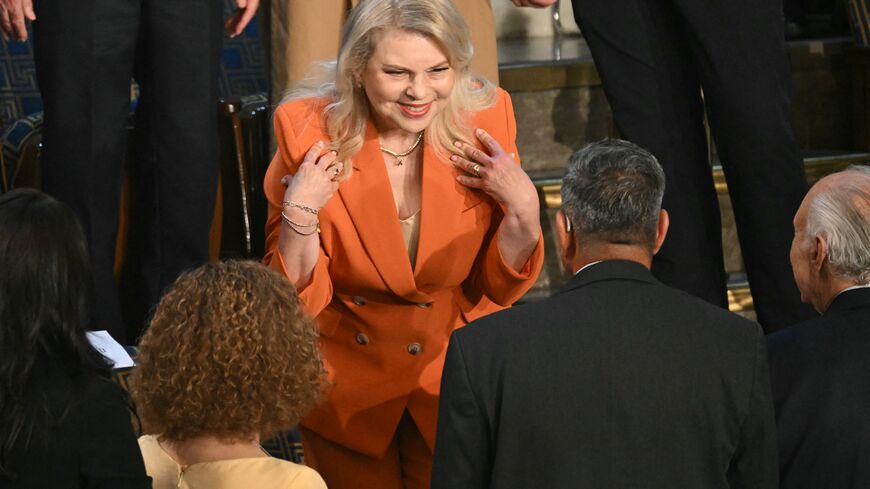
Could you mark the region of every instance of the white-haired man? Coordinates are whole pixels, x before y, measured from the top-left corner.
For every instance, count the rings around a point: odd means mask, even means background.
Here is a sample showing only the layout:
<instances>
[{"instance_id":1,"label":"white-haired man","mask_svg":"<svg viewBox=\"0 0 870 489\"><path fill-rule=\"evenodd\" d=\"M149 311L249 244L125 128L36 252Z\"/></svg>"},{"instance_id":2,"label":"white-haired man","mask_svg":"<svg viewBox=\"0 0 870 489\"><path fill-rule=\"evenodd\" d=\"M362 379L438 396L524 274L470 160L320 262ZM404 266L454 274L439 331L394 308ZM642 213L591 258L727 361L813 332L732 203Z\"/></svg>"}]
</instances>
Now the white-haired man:
<instances>
[{"instance_id":1,"label":"white-haired man","mask_svg":"<svg viewBox=\"0 0 870 489\"><path fill-rule=\"evenodd\" d=\"M795 277L803 301L815 307L823 315L768 337L772 386L779 434L781 488L870 488L870 336L870 167L856 166L822 179L807 194L794 219L795 234L790 255Z\"/></svg>"}]
</instances>

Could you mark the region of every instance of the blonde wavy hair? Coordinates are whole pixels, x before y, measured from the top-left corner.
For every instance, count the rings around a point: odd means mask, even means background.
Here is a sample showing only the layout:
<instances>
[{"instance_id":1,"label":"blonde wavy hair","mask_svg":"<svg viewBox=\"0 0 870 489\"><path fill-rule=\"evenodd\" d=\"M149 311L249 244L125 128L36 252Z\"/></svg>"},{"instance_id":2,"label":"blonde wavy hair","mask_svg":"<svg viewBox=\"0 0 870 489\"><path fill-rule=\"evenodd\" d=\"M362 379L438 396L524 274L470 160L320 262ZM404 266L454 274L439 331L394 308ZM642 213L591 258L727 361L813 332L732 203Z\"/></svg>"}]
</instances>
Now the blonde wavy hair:
<instances>
[{"instance_id":1,"label":"blonde wavy hair","mask_svg":"<svg viewBox=\"0 0 870 489\"><path fill-rule=\"evenodd\" d=\"M256 435L264 438L295 425L300 417L321 399L326 375L319 350L317 327L303 314L294 288L284 277L255 262L229 261L209 264L182 275L158 305L153 320L141 341L137 364L130 380L130 390L143 423L144 432L158 435L162 439L179 442L202 436L213 436L225 441L252 441Z\"/></svg>"},{"instance_id":2,"label":"blonde wavy hair","mask_svg":"<svg viewBox=\"0 0 870 489\"><path fill-rule=\"evenodd\" d=\"M338 57L336 61L319 64L309 77L298 84L285 95L281 103L304 98L321 98L327 101L324 110L325 128L331 140L329 148L337 152L337 161L350 162L363 145L369 110L366 94L355 82L366 66L374 51L378 33L390 29L399 29L424 36L432 40L443 49L455 74L455 85L444 109L436 116L425 132L437 153L443 157L453 152L453 142L459 140L472 143L469 115L494 105L496 87L489 81L471 72L470 63L473 53L473 47L467 25L450 0L363 0L351 11L343 29ZM340 180L351 177L353 164L345 164Z\"/></svg>"}]
</instances>

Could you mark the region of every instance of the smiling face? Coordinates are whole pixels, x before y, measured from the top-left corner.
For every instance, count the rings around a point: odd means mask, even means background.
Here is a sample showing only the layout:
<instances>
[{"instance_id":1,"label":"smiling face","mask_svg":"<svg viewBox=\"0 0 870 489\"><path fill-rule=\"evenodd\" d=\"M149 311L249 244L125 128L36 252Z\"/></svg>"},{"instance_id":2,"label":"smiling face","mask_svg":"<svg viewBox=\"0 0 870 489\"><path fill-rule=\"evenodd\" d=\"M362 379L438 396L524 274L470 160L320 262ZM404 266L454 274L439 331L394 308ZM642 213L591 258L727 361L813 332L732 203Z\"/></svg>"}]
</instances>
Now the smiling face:
<instances>
[{"instance_id":1,"label":"smiling face","mask_svg":"<svg viewBox=\"0 0 870 489\"><path fill-rule=\"evenodd\" d=\"M415 134L426 129L438 113L444 109L452 92L455 81L455 74L443 49L431 39L419 34L398 29L389 29L376 34L374 40L375 48L359 79L367 96L375 123L380 132L397 131Z\"/></svg>"}]
</instances>

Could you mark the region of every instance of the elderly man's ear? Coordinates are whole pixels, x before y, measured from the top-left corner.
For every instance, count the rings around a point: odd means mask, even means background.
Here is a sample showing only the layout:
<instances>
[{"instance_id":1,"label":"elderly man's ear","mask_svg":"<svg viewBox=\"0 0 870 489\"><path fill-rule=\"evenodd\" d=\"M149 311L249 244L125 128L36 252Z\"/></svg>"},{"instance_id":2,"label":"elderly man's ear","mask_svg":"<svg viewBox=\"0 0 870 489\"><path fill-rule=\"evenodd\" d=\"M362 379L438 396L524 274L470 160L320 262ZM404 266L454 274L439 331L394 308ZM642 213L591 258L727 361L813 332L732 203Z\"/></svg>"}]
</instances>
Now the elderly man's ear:
<instances>
[{"instance_id":1,"label":"elderly man's ear","mask_svg":"<svg viewBox=\"0 0 870 489\"><path fill-rule=\"evenodd\" d=\"M669 215L665 209L661 209L656 229L656 236L653 251L654 256L660 249L666 237L669 227Z\"/></svg>"},{"instance_id":2,"label":"elderly man's ear","mask_svg":"<svg viewBox=\"0 0 870 489\"><path fill-rule=\"evenodd\" d=\"M825 238L821 236L814 236L812 255L810 260L812 269L818 274L820 275L824 267L828 260L828 256L827 243Z\"/></svg>"}]
</instances>

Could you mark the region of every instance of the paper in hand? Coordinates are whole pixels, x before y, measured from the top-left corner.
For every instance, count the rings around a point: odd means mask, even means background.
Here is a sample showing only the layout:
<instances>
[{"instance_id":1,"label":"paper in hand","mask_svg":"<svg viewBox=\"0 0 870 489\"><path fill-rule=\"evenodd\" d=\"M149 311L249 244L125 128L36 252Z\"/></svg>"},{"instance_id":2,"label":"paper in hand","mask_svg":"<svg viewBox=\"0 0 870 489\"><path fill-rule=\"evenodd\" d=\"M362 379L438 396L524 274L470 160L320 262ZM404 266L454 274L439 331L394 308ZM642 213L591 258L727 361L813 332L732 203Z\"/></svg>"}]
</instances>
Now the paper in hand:
<instances>
[{"instance_id":1,"label":"paper in hand","mask_svg":"<svg viewBox=\"0 0 870 489\"><path fill-rule=\"evenodd\" d=\"M111 362L114 369L120 369L134 367L134 362L125 349L105 331L88 331L86 334L89 341L94 348Z\"/></svg>"}]
</instances>

